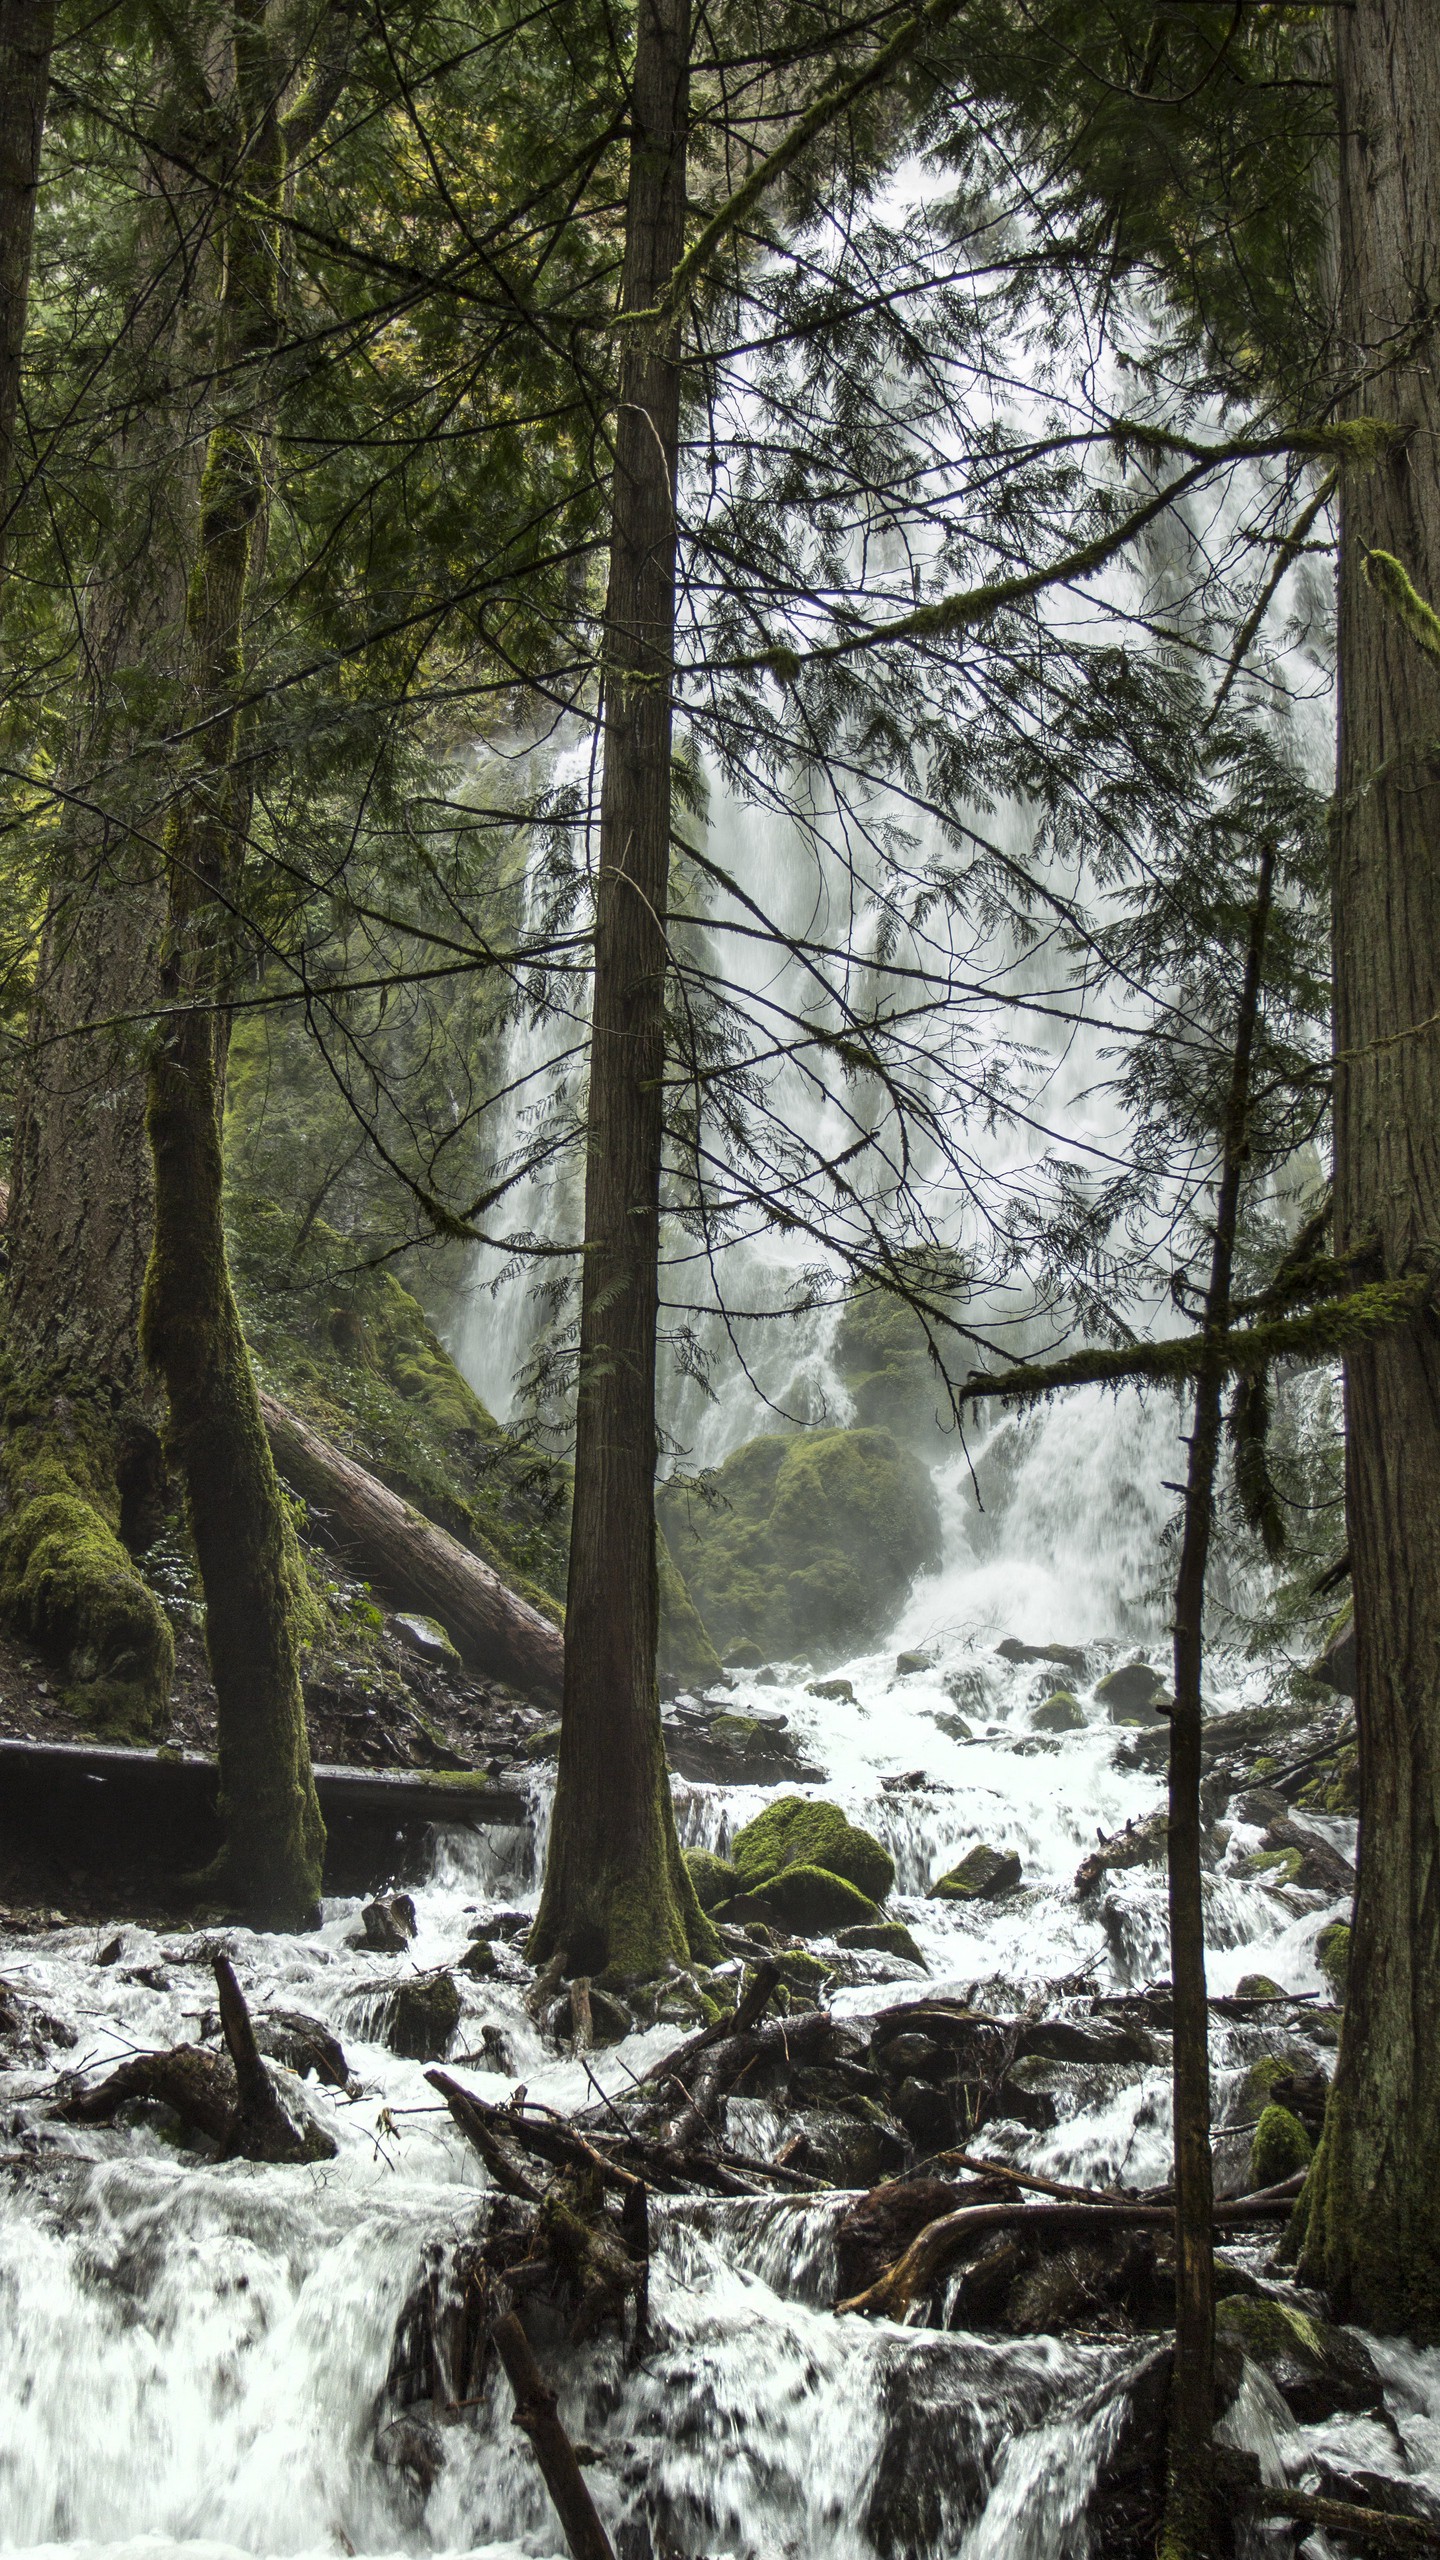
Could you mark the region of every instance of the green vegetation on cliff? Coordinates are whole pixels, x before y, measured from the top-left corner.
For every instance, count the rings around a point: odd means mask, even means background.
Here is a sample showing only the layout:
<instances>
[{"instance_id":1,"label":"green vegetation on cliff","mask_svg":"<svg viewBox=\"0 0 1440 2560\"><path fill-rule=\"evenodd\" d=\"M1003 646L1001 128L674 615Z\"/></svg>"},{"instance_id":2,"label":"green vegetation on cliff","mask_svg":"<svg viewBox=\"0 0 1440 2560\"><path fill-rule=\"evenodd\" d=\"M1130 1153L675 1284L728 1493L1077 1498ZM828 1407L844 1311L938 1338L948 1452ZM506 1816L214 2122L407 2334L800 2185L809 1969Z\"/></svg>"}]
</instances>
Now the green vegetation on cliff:
<instances>
[{"instance_id":1,"label":"green vegetation on cliff","mask_svg":"<svg viewBox=\"0 0 1440 2560\"><path fill-rule=\"evenodd\" d=\"M939 1561L939 1523L933 1488L926 1467L884 1430L848 1429L752 1439L703 1479L663 1489L658 1508L667 1540L713 1640L723 1652L747 1638L774 1656L840 1657L885 1633L915 1576Z\"/></svg>"}]
</instances>

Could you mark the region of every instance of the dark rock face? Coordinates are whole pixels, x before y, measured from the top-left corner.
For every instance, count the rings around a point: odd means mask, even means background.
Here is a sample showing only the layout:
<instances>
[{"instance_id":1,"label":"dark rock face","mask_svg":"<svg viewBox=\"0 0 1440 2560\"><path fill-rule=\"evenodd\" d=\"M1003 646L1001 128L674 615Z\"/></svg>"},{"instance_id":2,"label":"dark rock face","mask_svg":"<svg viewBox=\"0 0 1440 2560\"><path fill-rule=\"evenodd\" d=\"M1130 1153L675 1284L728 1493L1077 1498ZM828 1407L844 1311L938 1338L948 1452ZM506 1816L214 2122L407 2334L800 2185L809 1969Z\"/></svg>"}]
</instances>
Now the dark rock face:
<instances>
[{"instance_id":1,"label":"dark rock face","mask_svg":"<svg viewBox=\"0 0 1440 2560\"><path fill-rule=\"evenodd\" d=\"M362 1931L354 1944L382 1952L401 1952L414 1938L418 1929L414 1901L408 1893L396 1893L377 1898L363 1908L361 1915Z\"/></svg>"},{"instance_id":2,"label":"dark rock face","mask_svg":"<svg viewBox=\"0 0 1440 2560\"><path fill-rule=\"evenodd\" d=\"M461 2000L452 1976L444 1969L386 1988L377 2035L395 2053L417 2061L443 2060L449 2052L461 2018Z\"/></svg>"},{"instance_id":3,"label":"dark rock face","mask_svg":"<svg viewBox=\"0 0 1440 2560\"><path fill-rule=\"evenodd\" d=\"M256 2040L260 2050L302 2077L313 2076L328 2085L346 2089L350 2076L344 2051L338 2039L320 2022L300 2012L272 2009L254 2020Z\"/></svg>"},{"instance_id":4,"label":"dark rock face","mask_svg":"<svg viewBox=\"0 0 1440 2560\"><path fill-rule=\"evenodd\" d=\"M1216 2320L1217 2346L1233 2346L1267 2373L1298 2420L1309 2425L1341 2412L1362 2413L1382 2405L1382 2380L1367 2349L1353 2336L1289 2304L1270 2298L1231 2297L1220 2304Z\"/></svg>"},{"instance_id":5,"label":"dark rock face","mask_svg":"<svg viewBox=\"0 0 1440 2560\"><path fill-rule=\"evenodd\" d=\"M1086 1657L1083 1649L1062 1644L1030 1644L1013 1637L1006 1637L995 1649L998 1657L1014 1665L1033 1663L1055 1666L1083 1679L1086 1668Z\"/></svg>"},{"instance_id":6,"label":"dark rock face","mask_svg":"<svg viewBox=\"0 0 1440 2560\"><path fill-rule=\"evenodd\" d=\"M816 1783L825 1773L806 1759L784 1716L776 1711L739 1712L710 1700L681 1700L668 1711L663 1721L667 1761L675 1774L701 1782L732 1784Z\"/></svg>"}]
</instances>

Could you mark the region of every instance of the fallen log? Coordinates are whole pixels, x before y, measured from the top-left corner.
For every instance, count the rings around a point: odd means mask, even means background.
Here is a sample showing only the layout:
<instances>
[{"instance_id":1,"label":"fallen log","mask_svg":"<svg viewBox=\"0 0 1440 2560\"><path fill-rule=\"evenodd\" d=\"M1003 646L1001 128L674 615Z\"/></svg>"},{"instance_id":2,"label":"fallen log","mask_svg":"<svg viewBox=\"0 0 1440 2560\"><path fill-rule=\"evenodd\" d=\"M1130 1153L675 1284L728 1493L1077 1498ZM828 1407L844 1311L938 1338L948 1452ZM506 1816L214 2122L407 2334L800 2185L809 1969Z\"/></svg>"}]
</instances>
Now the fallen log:
<instances>
[{"instance_id":1,"label":"fallen log","mask_svg":"<svg viewBox=\"0 0 1440 2560\"><path fill-rule=\"evenodd\" d=\"M613 2550L592 2500L574 2448L557 2415L556 2395L546 2385L518 2316L511 2310L496 2320L492 2334L498 2354L515 2394L514 2423L527 2434L574 2560L614 2560Z\"/></svg>"},{"instance_id":2,"label":"fallen log","mask_svg":"<svg viewBox=\"0 0 1440 2560\"><path fill-rule=\"evenodd\" d=\"M944 2267L973 2238L995 2229L1046 2231L1066 2229L1113 2229L1122 2224L1174 2228L1174 2205L1121 2203L1103 2199L1027 2204L1017 2199L1013 2202L965 2206L928 2224L877 2281L860 2294L836 2304L837 2314L854 2313L903 2320L913 2303L927 2291ZM1236 2225L1285 2217L1293 2199L1263 2193L1215 2206L1216 2224Z\"/></svg>"},{"instance_id":3,"label":"fallen log","mask_svg":"<svg viewBox=\"0 0 1440 2560\"><path fill-rule=\"evenodd\" d=\"M195 2045L129 2057L93 2089L68 2095L55 2110L64 2121L89 2124L113 2122L121 2107L134 2100L164 2103L215 2147L221 2159L240 2157L268 2163L297 2163L334 2158L338 2148L335 2139L300 2106L294 2119L284 2106L260 2054L252 2021L228 1958L218 1953L214 1959L221 2023L228 2052L222 2054Z\"/></svg>"},{"instance_id":4,"label":"fallen log","mask_svg":"<svg viewBox=\"0 0 1440 2560\"><path fill-rule=\"evenodd\" d=\"M1408 2512L1393 2513L1309 2492L1263 2486L1246 2493L1264 2514L1287 2517L1359 2540L1376 2542L1391 2548L1407 2550L1433 2549L1440 2544L1440 2523Z\"/></svg>"},{"instance_id":5,"label":"fallen log","mask_svg":"<svg viewBox=\"0 0 1440 2560\"><path fill-rule=\"evenodd\" d=\"M402 1499L273 1396L262 1391L260 1407L279 1474L316 1512L325 1542L358 1567L390 1603L420 1609L438 1618L468 1665L542 1703L559 1705L563 1680L563 1639L559 1628L506 1584L493 1568Z\"/></svg>"}]
</instances>

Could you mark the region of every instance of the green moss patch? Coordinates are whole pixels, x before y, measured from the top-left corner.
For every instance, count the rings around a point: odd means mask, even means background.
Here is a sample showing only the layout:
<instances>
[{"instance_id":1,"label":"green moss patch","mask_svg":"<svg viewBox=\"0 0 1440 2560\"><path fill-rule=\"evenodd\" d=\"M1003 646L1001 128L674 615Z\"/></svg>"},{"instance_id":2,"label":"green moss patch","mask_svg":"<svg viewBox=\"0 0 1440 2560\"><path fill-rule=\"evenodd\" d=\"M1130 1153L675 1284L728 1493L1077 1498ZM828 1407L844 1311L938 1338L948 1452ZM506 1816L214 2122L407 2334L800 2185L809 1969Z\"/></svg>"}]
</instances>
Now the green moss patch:
<instances>
[{"instance_id":1,"label":"green moss patch","mask_svg":"<svg viewBox=\"0 0 1440 2560\"><path fill-rule=\"evenodd\" d=\"M726 1654L744 1640L760 1648L766 1658L840 1656L884 1634L916 1574L939 1563L939 1517L929 1473L884 1430L858 1429L753 1439L697 1484L661 1491L660 1516L670 1549L712 1638Z\"/></svg>"},{"instance_id":2,"label":"green moss patch","mask_svg":"<svg viewBox=\"0 0 1440 2560\"><path fill-rule=\"evenodd\" d=\"M1258 2189L1277 2184L1309 2166L1314 2148L1306 2128L1289 2109L1272 2100L1263 2107L1251 2144L1250 2171L1252 2187Z\"/></svg>"},{"instance_id":3,"label":"green moss patch","mask_svg":"<svg viewBox=\"0 0 1440 2560\"><path fill-rule=\"evenodd\" d=\"M965 1902L998 1899L1017 1888L1022 1876L1022 1862L1015 1852L1000 1852L983 1844L977 1844L954 1868L936 1880L928 1889L932 1898Z\"/></svg>"},{"instance_id":4,"label":"green moss patch","mask_svg":"<svg viewBox=\"0 0 1440 2560\"><path fill-rule=\"evenodd\" d=\"M702 1911L712 1912L739 1890L738 1872L732 1864L704 1849L692 1848L684 1852L684 1860Z\"/></svg>"},{"instance_id":5,"label":"green moss patch","mask_svg":"<svg viewBox=\"0 0 1440 2560\"><path fill-rule=\"evenodd\" d=\"M878 1905L850 1882L824 1867L804 1863L786 1867L767 1881L761 1889L761 1899L783 1926L802 1934L833 1931L878 1919Z\"/></svg>"},{"instance_id":6,"label":"green moss patch","mask_svg":"<svg viewBox=\"0 0 1440 2560\"><path fill-rule=\"evenodd\" d=\"M746 1892L758 1892L783 1870L801 1865L823 1869L851 1885L872 1905L882 1902L894 1886L894 1862L883 1845L864 1829L851 1823L838 1806L826 1801L787 1796L777 1799L737 1834L733 1846L733 1862ZM857 1920L870 1915L856 1912L850 1916Z\"/></svg>"}]
</instances>

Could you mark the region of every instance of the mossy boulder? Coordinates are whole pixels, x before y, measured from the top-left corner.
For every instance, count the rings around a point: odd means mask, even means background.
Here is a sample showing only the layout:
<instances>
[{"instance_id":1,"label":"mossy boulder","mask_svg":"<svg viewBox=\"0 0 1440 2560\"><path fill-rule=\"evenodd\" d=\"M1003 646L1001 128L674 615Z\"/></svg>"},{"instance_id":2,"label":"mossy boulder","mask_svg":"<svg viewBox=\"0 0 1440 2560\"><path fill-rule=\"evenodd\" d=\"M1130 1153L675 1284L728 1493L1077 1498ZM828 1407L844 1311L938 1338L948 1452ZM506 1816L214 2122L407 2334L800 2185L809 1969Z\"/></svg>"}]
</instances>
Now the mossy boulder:
<instances>
[{"instance_id":1,"label":"mossy boulder","mask_svg":"<svg viewBox=\"0 0 1440 2560\"><path fill-rule=\"evenodd\" d=\"M952 1407L942 1363L946 1348L945 1333L923 1319L905 1295L865 1286L851 1295L836 1331L831 1357L850 1394L859 1424L893 1431L909 1446L919 1439L942 1436ZM957 1304L966 1284L965 1266L954 1252L932 1247L901 1257L901 1273L931 1307Z\"/></svg>"},{"instance_id":2,"label":"mossy boulder","mask_svg":"<svg viewBox=\"0 0 1440 2560\"><path fill-rule=\"evenodd\" d=\"M1336 1918L1320 1931L1316 1943L1316 1957L1321 1971L1337 2002L1343 2005L1346 1996L1350 1953L1351 1925Z\"/></svg>"},{"instance_id":3,"label":"mossy boulder","mask_svg":"<svg viewBox=\"0 0 1440 2560\"><path fill-rule=\"evenodd\" d=\"M737 1870L732 1864L702 1848L691 1848L684 1852L684 1860L702 1910L711 1913L740 1890L740 1881Z\"/></svg>"},{"instance_id":4,"label":"mossy boulder","mask_svg":"<svg viewBox=\"0 0 1440 2560\"><path fill-rule=\"evenodd\" d=\"M1370 2355L1358 2339L1299 2309L1269 2297L1234 2295L1221 2302L1216 2313L1216 2347L1234 2347L1267 2373L1301 2423L1313 2423L1342 2412L1356 2413L1381 2406L1382 2382Z\"/></svg>"},{"instance_id":5,"label":"mossy boulder","mask_svg":"<svg viewBox=\"0 0 1440 2560\"><path fill-rule=\"evenodd\" d=\"M847 1880L824 1867L803 1863L784 1868L760 1888L760 1898L781 1926L802 1935L831 1932L879 1917L877 1904Z\"/></svg>"},{"instance_id":6,"label":"mossy boulder","mask_svg":"<svg viewBox=\"0 0 1440 2560\"><path fill-rule=\"evenodd\" d=\"M1272 2100L1263 2107L1252 2139L1250 2157L1250 2182L1255 2190L1278 2184L1307 2167L1313 2155L1313 2143L1303 2123L1286 2107Z\"/></svg>"},{"instance_id":7,"label":"mossy boulder","mask_svg":"<svg viewBox=\"0 0 1440 2560\"><path fill-rule=\"evenodd\" d=\"M1149 1664L1132 1663L1118 1666L1097 1683L1094 1694L1113 1723L1143 1726L1159 1722L1157 1702L1164 1697L1166 1684L1162 1675Z\"/></svg>"},{"instance_id":8,"label":"mossy boulder","mask_svg":"<svg viewBox=\"0 0 1440 2560\"><path fill-rule=\"evenodd\" d=\"M747 1638L768 1658L837 1658L877 1639L892 1622L916 1574L940 1562L939 1516L933 1486L923 1464L884 1430L854 1429L755 1438L698 1483L662 1491L659 1508L665 1539L712 1638L725 1653Z\"/></svg>"},{"instance_id":9,"label":"mossy boulder","mask_svg":"<svg viewBox=\"0 0 1440 2560\"><path fill-rule=\"evenodd\" d=\"M909 1929L900 1921L876 1919L838 1931L838 1943L843 1947L879 1952L916 1964L927 1970L926 1959Z\"/></svg>"},{"instance_id":10,"label":"mossy boulder","mask_svg":"<svg viewBox=\"0 0 1440 2560\"><path fill-rule=\"evenodd\" d=\"M1282 1988L1272 1978L1257 1972L1244 1974L1236 1984L1234 1997L1244 2000L1279 2001L1286 1997Z\"/></svg>"},{"instance_id":11,"label":"mossy boulder","mask_svg":"<svg viewBox=\"0 0 1440 2560\"><path fill-rule=\"evenodd\" d=\"M956 1866L936 1880L929 1888L930 1898L966 1902L998 1899L1017 1888L1021 1880L1022 1862L1017 1853L998 1851L984 1844L976 1844Z\"/></svg>"},{"instance_id":12,"label":"mossy boulder","mask_svg":"<svg viewBox=\"0 0 1440 2560\"><path fill-rule=\"evenodd\" d=\"M1082 1707L1072 1693L1058 1689L1032 1711L1029 1723L1037 1732L1060 1733L1085 1729L1086 1720Z\"/></svg>"},{"instance_id":13,"label":"mossy boulder","mask_svg":"<svg viewBox=\"0 0 1440 2560\"><path fill-rule=\"evenodd\" d=\"M745 1892L760 1892L784 1869L801 1866L821 1868L849 1884L872 1905L882 1902L894 1886L894 1863L887 1849L867 1831L851 1822L839 1807L827 1801L788 1796L777 1799L737 1833L733 1845L733 1861ZM850 1915L857 1920L871 1915L857 1912Z\"/></svg>"}]
</instances>

